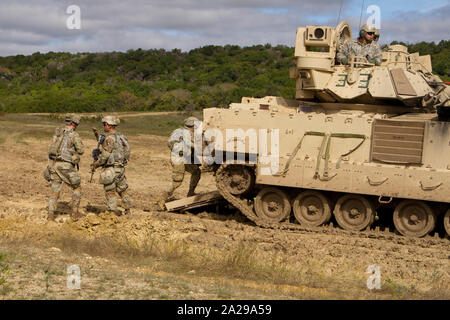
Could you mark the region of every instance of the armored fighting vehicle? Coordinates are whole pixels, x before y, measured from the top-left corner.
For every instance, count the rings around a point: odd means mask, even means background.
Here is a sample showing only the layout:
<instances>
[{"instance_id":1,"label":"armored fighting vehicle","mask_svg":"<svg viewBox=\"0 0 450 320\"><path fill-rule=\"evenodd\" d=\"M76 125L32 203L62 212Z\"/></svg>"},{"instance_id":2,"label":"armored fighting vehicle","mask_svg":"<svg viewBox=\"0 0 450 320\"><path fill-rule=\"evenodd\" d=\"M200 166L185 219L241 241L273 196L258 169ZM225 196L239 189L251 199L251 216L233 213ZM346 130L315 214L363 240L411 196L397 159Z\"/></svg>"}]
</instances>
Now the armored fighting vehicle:
<instances>
[{"instance_id":1,"label":"armored fighting vehicle","mask_svg":"<svg viewBox=\"0 0 450 320\"><path fill-rule=\"evenodd\" d=\"M203 124L207 139L214 142L215 160L224 159L216 173L218 191L225 199L258 225L272 227L286 225L313 228L328 224L333 215L337 223L342 229L356 232L368 230L378 218L393 222L397 231L403 236L422 237L437 229L443 237L450 233L450 124L447 109L450 105L450 89L437 76L433 75L430 56L421 56L417 53L410 54L404 45L391 45L384 51L382 64L377 66L368 62L365 57L351 57L349 65L340 65L335 57L345 42L353 37L350 26L345 20L335 28L327 26L310 26L297 28L295 51L295 66L290 71L290 77L296 81L296 100L270 96L262 98L243 97L241 103L232 103L227 109L215 108L204 109Z\"/></svg>"}]
</instances>

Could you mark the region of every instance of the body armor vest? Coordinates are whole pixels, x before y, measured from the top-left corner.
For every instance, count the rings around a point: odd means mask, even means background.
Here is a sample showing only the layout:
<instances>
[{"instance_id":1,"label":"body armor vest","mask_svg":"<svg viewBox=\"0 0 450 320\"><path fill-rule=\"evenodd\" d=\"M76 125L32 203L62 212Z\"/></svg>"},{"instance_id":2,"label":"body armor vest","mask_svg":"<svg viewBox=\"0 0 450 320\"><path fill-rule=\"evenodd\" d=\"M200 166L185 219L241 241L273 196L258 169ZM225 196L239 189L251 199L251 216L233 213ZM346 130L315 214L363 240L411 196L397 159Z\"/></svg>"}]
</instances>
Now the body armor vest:
<instances>
[{"instance_id":1,"label":"body armor vest","mask_svg":"<svg viewBox=\"0 0 450 320\"><path fill-rule=\"evenodd\" d=\"M71 133L74 131L68 130L64 130L63 135L62 141L60 147L58 151L58 159L61 160L72 163L72 157L75 153L75 149L73 144L71 140Z\"/></svg>"},{"instance_id":2,"label":"body armor vest","mask_svg":"<svg viewBox=\"0 0 450 320\"><path fill-rule=\"evenodd\" d=\"M113 149L109 158L108 157L107 165L125 165L128 159L126 154L129 154L128 148L128 143L125 138L120 133L116 132L109 134L114 137L115 141Z\"/></svg>"}]
</instances>

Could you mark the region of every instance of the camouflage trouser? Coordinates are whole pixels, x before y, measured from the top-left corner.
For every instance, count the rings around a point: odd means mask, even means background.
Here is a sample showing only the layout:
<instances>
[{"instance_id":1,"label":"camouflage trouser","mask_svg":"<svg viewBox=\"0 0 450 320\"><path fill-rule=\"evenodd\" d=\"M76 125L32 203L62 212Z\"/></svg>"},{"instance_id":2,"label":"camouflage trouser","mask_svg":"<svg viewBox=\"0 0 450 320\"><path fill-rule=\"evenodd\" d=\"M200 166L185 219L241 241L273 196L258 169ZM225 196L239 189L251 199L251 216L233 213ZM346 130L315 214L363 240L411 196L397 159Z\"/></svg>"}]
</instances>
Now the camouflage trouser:
<instances>
[{"instance_id":1,"label":"camouflage trouser","mask_svg":"<svg viewBox=\"0 0 450 320\"><path fill-rule=\"evenodd\" d=\"M52 193L49 200L49 208L48 206L49 215L53 215L55 211L62 187L63 182L68 185L73 189L72 198L72 212L78 214L78 210L81 198L81 186L80 188L81 179L75 166L71 163L59 161L56 161L53 166L50 166L50 181Z\"/></svg>"},{"instance_id":2,"label":"camouflage trouser","mask_svg":"<svg viewBox=\"0 0 450 320\"><path fill-rule=\"evenodd\" d=\"M190 173L191 175L189 189L187 196L192 196L199 181L201 177L201 171L199 165L193 164L172 164L172 183L171 187L167 192L167 198L172 196L174 192L182 183L186 171Z\"/></svg>"},{"instance_id":3,"label":"camouflage trouser","mask_svg":"<svg viewBox=\"0 0 450 320\"><path fill-rule=\"evenodd\" d=\"M100 175L100 183L104 185L105 195L106 197L108 210L117 212L118 208L116 194L120 196L123 208L125 209L126 213L128 213L131 206L131 200L127 192L128 186L125 174L125 167L104 167Z\"/></svg>"}]
</instances>

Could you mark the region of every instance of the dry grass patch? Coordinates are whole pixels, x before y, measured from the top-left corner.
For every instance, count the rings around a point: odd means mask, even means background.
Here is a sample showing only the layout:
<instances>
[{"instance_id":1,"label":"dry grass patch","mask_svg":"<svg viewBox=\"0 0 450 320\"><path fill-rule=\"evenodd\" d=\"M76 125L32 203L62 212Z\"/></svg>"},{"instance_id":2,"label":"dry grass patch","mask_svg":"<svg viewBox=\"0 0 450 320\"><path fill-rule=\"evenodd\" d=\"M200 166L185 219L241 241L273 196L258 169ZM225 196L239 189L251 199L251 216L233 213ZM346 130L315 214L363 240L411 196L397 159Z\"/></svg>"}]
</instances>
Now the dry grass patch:
<instances>
[{"instance_id":1,"label":"dry grass patch","mask_svg":"<svg viewBox=\"0 0 450 320\"><path fill-rule=\"evenodd\" d=\"M7 281L6 275L9 268L9 266L6 262L6 256L4 253L0 252L0 296L3 296L7 294L11 291L11 289Z\"/></svg>"}]
</instances>

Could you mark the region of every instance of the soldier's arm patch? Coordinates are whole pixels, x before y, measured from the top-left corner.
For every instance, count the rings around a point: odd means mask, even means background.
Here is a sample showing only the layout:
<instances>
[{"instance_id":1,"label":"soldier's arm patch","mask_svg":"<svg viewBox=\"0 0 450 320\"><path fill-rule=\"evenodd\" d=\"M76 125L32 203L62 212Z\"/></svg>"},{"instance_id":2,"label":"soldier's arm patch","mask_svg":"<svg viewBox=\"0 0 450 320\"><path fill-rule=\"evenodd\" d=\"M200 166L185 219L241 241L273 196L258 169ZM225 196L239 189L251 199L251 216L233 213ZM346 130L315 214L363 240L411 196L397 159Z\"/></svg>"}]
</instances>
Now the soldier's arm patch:
<instances>
[{"instance_id":1,"label":"soldier's arm patch","mask_svg":"<svg viewBox=\"0 0 450 320\"><path fill-rule=\"evenodd\" d=\"M113 149L115 144L115 140L113 136L109 136L105 138L105 140L102 145L104 151L111 153Z\"/></svg>"},{"instance_id":2,"label":"soldier's arm patch","mask_svg":"<svg viewBox=\"0 0 450 320\"><path fill-rule=\"evenodd\" d=\"M104 141L102 145L102 148L103 150L99 157L98 163L101 165L105 164L108 160L111 155L111 153L113 150L115 142L113 136L107 136Z\"/></svg>"},{"instance_id":3,"label":"soldier's arm patch","mask_svg":"<svg viewBox=\"0 0 450 320\"><path fill-rule=\"evenodd\" d=\"M75 132L74 134L73 141L75 148L76 152L80 155L82 155L84 152L84 146L80 137L78 133Z\"/></svg>"}]
</instances>

